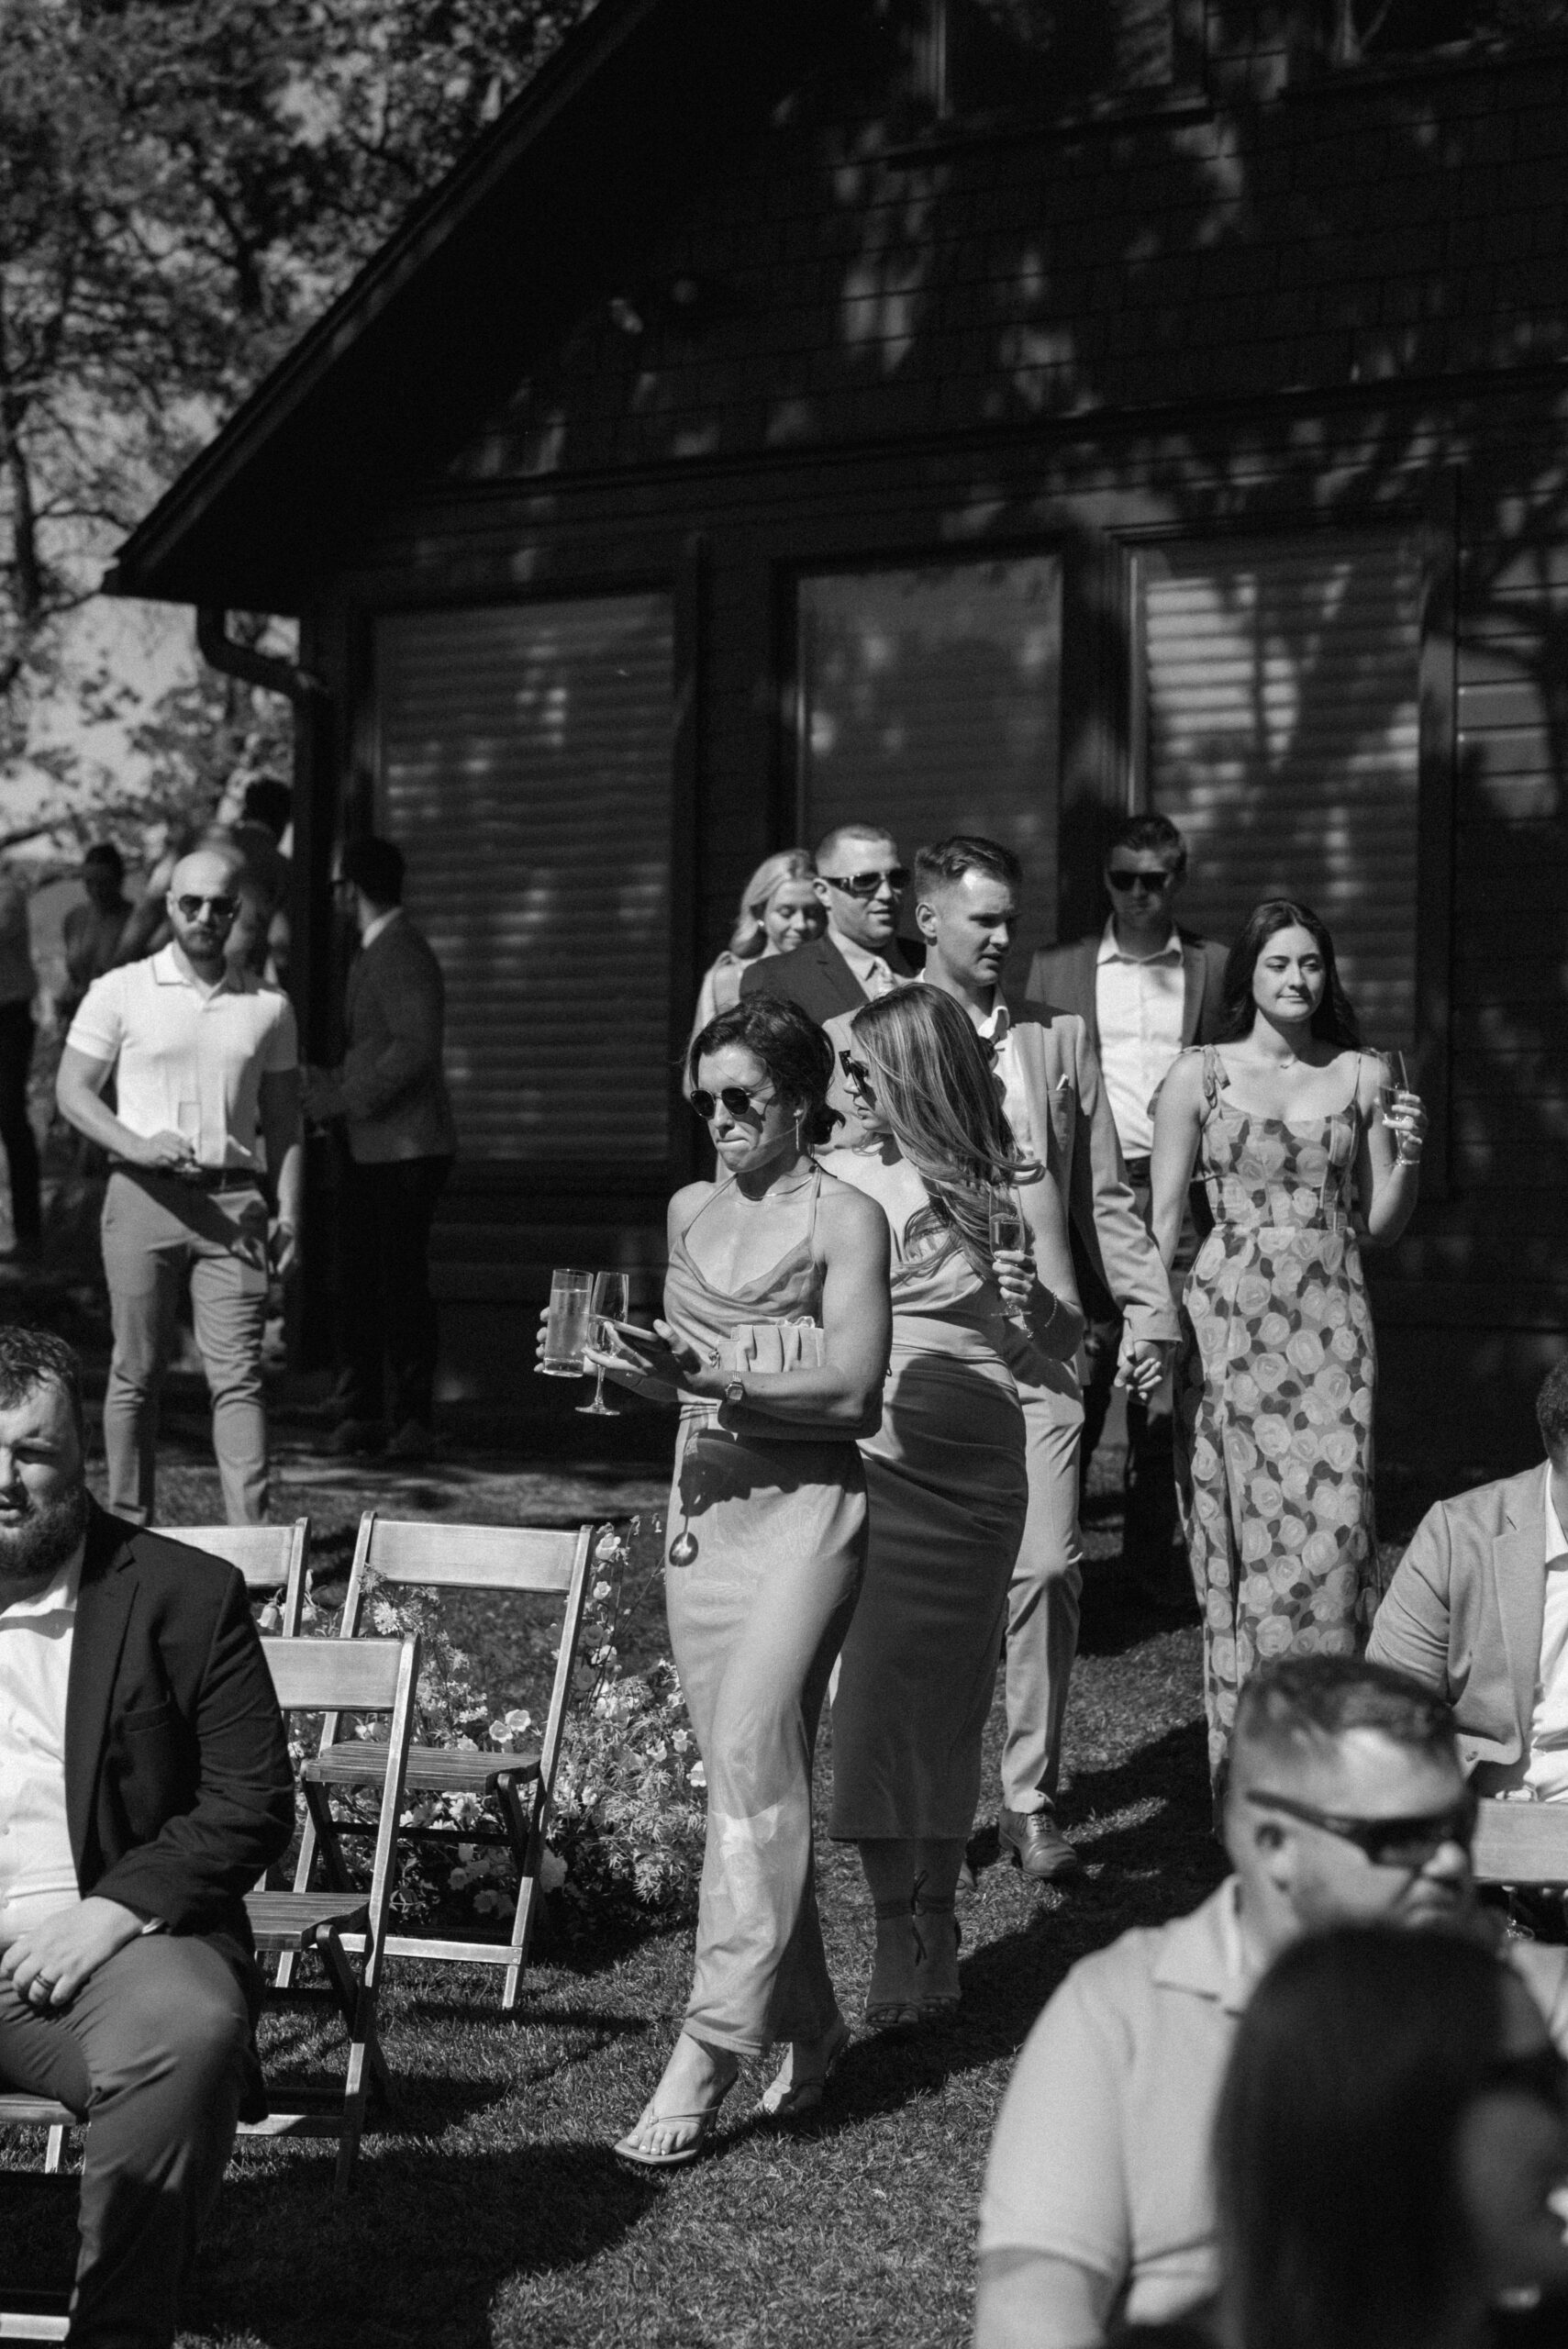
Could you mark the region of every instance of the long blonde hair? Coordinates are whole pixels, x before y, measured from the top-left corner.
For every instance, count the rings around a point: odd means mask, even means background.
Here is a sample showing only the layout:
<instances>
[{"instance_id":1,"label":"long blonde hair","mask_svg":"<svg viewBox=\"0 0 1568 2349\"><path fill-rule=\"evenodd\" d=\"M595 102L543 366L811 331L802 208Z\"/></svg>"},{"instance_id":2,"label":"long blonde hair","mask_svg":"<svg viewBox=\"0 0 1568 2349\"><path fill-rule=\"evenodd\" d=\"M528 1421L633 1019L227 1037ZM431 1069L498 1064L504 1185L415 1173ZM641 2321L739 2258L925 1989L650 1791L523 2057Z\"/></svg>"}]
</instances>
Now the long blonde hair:
<instances>
[{"instance_id":1,"label":"long blonde hair","mask_svg":"<svg viewBox=\"0 0 1568 2349\"><path fill-rule=\"evenodd\" d=\"M813 878L817 870L810 852L796 846L778 852L765 859L751 876L741 894L736 923L729 942L729 952L742 962L759 958L768 942L762 917L774 892L784 882Z\"/></svg>"},{"instance_id":2,"label":"long blonde hair","mask_svg":"<svg viewBox=\"0 0 1568 2349\"><path fill-rule=\"evenodd\" d=\"M1040 1170L1019 1152L1006 1121L990 1060L965 1010L936 986L919 983L896 989L863 1008L852 1019L851 1032L875 1077L876 1099L903 1156L919 1176L937 1212L977 1270L990 1272L989 1191Z\"/></svg>"}]
</instances>

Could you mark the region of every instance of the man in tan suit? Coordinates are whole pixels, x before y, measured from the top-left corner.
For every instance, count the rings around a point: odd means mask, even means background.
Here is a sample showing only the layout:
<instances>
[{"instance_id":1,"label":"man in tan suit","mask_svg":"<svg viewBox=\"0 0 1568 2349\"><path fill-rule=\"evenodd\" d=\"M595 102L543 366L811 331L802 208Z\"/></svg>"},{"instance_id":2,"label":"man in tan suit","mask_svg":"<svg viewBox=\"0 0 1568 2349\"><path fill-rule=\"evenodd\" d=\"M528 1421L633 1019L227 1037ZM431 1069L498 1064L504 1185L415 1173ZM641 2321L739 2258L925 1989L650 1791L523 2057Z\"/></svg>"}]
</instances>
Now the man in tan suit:
<instances>
[{"instance_id":1,"label":"man in tan suit","mask_svg":"<svg viewBox=\"0 0 1568 2349\"><path fill-rule=\"evenodd\" d=\"M1124 1314L1123 1374L1134 1389L1158 1383L1179 1330L1166 1277L1126 1179L1115 1130L1084 1020L1041 1002L1025 1001L1014 1015L997 983L1016 926L1022 874L1011 850L978 836L955 836L919 852L915 866L916 918L928 951L922 979L956 997L994 1052L1009 1121L1021 1149L1044 1161L1084 1251ZM1025 1411L1029 1500L1024 1537L1010 1587L1006 1657L1007 1733L1004 1751L1001 1842L1032 1881L1050 1881L1075 1872L1078 1857L1055 1823L1055 1800L1066 1701L1078 1631L1082 1579L1077 1461L1084 1410L1073 1369L1038 1357L1025 1332L1010 1330L1011 1363ZM827 1024L837 1052L848 1049L851 1014ZM1038 1192L1025 1183L1018 1193L1027 1219ZM835 1090L831 1103L843 1111L849 1097Z\"/></svg>"},{"instance_id":2,"label":"man in tan suit","mask_svg":"<svg viewBox=\"0 0 1568 2349\"><path fill-rule=\"evenodd\" d=\"M456 1136L443 1074L444 982L436 954L402 909L404 859L394 843L365 835L344 845L339 885L351 894L361 944L346 985L348 1047L341 1068L306 1074L306 1115L346 1119L348 1148L343 1199L340 1270L347 1378L341 1395L346 1415L335 1434L334 1449L353 1453L382 1450L405 1460L424 1457L430 1448L438 1327L428 1272L433 1213L455 1157ZM386 1438L384 1407L387 1364L391 1371L390 1439Z\"/></svg>"},{"instance_id":3,"label":"man in tan suit","mask_svg":"<svg viewBox=\"0 0 1568 2349\"><path fill-rule=\"evenodd\" d=\"M1537 1399L1537 1416L1547 1456L1545 1464L1438 1503L1422 1520L1377 1612L1368 1658L1396 1667L1443 1696L1453 1709L1462 1761L1482 1795L1554 1800L1568 1798L1568 1361L1567 1357L1549 1373Z\"/></svg>"}]
</instances>

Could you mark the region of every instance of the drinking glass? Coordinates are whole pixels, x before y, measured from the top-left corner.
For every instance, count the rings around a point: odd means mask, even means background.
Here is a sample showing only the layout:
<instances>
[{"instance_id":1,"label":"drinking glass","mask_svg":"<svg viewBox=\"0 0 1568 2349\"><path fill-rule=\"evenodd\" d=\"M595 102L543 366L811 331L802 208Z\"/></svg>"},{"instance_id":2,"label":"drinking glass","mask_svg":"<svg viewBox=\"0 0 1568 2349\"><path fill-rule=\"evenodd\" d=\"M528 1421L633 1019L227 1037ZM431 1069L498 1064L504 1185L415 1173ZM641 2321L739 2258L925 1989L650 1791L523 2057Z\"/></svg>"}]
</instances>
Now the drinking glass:
<instances>
[{"instance_id":1,"label":"drinking glass","mask_svg":"<svg viewBox=\"0 0 1568 2349\"><path fill-rule=\"evenodd\" d=\"M1401 1050L1387 1047L1378 1054L1383 1071L1379 1084L1379 1100L1385 1125L1396 1109L1398 1093L1409 1089L1406 1057ZM1398 1126L1389 1126L1396 1146L1401 1136Z\"/></svg>"},{"instance_id":2,"label":"drinking glass","mask_svg":"<svg viewBox=\"0 0 1568 2349\"><path fill-rule=\"evenodd\" d=\"M584 1356L588 1335L595 1275L590 1271L559 1267L552 1272L544 1353L537 1367L544 1375L561 1377L578 1377L587 1375Z\"/></svg>"},{"instance_id":3,"label":"drinking glass","mask_svg":"<svg viewBox=\"0 0 1568 2349\"><path fill-rule=\"evenodd\" d=\"M1004 1185L991 1187L988 1199L989 1243L993 1255L1001 1251L1019 1252L1027 1249L1027 1227L1015 1194ZM1022 1319L1022 1313L1015 1308L1008 1318Z\"/></svg>"},{"instance_id":4,"label":"drinking glass","mask_svg":"<svg viewBox=\"0 0 1568 2349\"><path fill-rule=\"evenodd\" d=\"M611 1324L627 1318L629 1301L629 1285L627 1274L601 1272L595 1276L591 1299L592 1341L597 1351L613 1348L614 1333ZM593 1400L576 1408L582 1415L621 1416L619 1411L603 1402L604 1370L602 1366L595 1365L596 1384Z\"/></svg>"},{"instance_id":5,"label":"drinking glass","mask_svg":"<svg viewBox=\"0 0 1568 2349\"><path fill-rule=\"evenodd\" d=\"M178 1100L176 1113L176 1130L190 1145L193 1154L199 1159L201 1140L201 1104L198 1097L185 1097Z\"/></svg>"}]
</instances>

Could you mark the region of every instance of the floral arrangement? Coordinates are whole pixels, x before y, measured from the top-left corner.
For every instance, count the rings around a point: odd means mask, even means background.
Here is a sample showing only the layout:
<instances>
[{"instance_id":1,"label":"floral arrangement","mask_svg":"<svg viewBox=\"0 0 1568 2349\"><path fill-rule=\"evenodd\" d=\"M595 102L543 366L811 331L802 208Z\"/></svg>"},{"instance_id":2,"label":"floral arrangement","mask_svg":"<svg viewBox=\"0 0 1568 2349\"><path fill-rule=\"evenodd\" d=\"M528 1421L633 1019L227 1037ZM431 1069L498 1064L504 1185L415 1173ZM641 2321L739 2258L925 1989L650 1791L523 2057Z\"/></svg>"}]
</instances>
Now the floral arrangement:
<instances>
[{"instance_id":1,"label":"floral arrangement","mask_svg":"<svg viewBox=\"0 0 1568 2349\"><path fill-rule=\"evenodd\" d=\"M557 1917L571 1931L655 1915L673 1921L694 1914L706 1832L704 1776L673 1664L661 1656L637 1674L623 1671L619 1642L662 1569L662 1521L635 1518L624 1529L607 1525L600 1532L540 1875L541 1888L562 1897ZM373 1579L368 1601L369 1623L380 1636L420 1635L422 1658L414 1732L417 1743L515 1751L537 1732L533 1715L519 1706L502 1711L478 1681L473 1659L451 1639L435 1593L379 1584ZM516 1910L517 1872L507 1846L467 1838L496 1823L477 1798L444 1793L416 1798L403 1812L406 1826L456 1831L458 1842L406 1844L392 1904L402 1920L421 1924L464 1914L502 1920Z\"/></svg>"}]
</instances>

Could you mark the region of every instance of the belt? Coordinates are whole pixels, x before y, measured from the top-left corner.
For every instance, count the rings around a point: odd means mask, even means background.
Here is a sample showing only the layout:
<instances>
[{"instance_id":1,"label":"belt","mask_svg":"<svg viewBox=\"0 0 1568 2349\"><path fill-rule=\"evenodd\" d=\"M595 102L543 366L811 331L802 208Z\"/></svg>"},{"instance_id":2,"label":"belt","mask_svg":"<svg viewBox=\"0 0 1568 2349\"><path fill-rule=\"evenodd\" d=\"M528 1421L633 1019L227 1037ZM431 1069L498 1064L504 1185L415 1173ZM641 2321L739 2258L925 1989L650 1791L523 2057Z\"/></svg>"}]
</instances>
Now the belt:
<instances>
[{"instance_id":1,"label":"belt","mask_svg":"<svg viewBox=\"0 0 1568 2349\"><path fill-rule=\"evenodd\" d=\"M169 1183L181 1189L217 1193L238 1190L259 1190L260 1177L242 1169L202 1167L181 1174L169 1170L139 1166L122 1159L110 1159L111 1170L125 1172L138 1178L153 1178Z\"/></svg>"}]
</instances>

